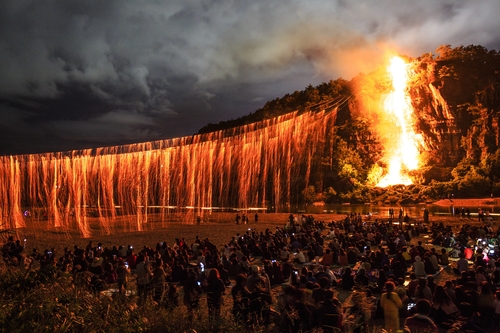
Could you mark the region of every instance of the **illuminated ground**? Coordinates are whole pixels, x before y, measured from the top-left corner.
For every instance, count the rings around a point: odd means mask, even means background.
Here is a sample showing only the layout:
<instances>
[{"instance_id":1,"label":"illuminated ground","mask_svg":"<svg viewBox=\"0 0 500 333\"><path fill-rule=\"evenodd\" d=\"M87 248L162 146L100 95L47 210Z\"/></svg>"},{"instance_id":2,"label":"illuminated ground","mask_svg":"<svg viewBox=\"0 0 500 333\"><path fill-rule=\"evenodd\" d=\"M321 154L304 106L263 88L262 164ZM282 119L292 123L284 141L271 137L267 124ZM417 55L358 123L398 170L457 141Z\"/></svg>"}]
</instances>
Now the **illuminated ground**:
<instances>
[{"instance_id":1,"label":"illuminated ground","mask_svg":"<svg viewBox=\"0 0 500 333\"><path fill-rule=\"evenodd\" d=\"M157 242L166 242L172 246L176 238L183 237L189 245L198 235L201 239L208 238L218 246L225 244L238 233L242 234L250 228L263 232L268 228L272 230L285 224L289 215L288 213L279 213L259 214L259 223L254 223L251 215L251 223L247 225L236 225L234 221L236 213L213 213L208 221L203 221L199 226L193 221L185 222L180 221L165 223L163 227L161 222L149 223L146 230L139 232L126 232L121 228L117 228L116 232L110 235L99 235L100 230L94 230L94 236L90 238L81 238L77 232L68 232L63 230L47 229L47 223L42 222L32 223L29 227L16 230L16 237L22 241L26 238L26 248L30 251L36 247L40 252L53 246L59 254L66 246L71 247L75 244L84 247L90 241L102 243L103 247L110 247L114 245L132 245L135 249L145 246L154 247ZM481 225L476 219L464 219L442 216L431 216L429 221L442 222L457 228L466 223L470 224ZM328 214L314 214L315 220L328 222L342 220L346 215ZM494 220L494 229L498 228L499 222ZM384 218L382 215L376 218ZM118 225L124 221L118 221Z\"/></svg>"}]
</instances>

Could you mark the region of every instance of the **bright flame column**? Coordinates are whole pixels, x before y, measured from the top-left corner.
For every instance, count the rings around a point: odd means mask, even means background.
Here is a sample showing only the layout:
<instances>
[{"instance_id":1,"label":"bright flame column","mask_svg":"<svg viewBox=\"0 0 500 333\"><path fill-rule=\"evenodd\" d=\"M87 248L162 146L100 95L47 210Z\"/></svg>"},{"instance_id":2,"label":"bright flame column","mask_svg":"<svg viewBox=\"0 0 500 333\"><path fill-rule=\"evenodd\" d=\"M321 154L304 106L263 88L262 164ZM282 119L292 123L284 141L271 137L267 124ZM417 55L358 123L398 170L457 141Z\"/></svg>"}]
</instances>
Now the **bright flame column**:
<instances>
[{"instance_id":1,"label":"bright flame column","mask_svg":"<svg viewBox=\"0 0 500 333\"><path fill-rule=\"evenodd\" d=\"M412 180L404 172L414 170L418 168L419 158L419 137L414 131L413 110L410 98L407 92L408 70L408 65L400 57L393 57L388 70L391 77L393 90L386 97L384 101L384 110L393 122L393 128L391 128L391 140L386 145L386 153L384 157L388 166L387 172L376 186L383 187L391 185L402 184L407 185L412 184Z\"/></svg>"}]
</instances>

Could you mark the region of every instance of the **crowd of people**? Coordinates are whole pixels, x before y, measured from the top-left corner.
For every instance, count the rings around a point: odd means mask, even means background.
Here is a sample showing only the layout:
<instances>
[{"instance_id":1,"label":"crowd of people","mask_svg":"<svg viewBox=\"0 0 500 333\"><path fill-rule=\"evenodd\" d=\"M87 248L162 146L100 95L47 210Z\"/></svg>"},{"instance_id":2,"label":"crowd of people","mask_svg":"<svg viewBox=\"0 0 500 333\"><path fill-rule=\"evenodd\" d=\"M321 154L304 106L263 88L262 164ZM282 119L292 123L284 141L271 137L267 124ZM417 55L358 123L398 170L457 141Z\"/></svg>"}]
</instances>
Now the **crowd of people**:
<instances>
[{"instance_id":1,"label":"crowd of people","mask_svg":"<svg viewBox=\"0 0 500 333\"><path fill-rule=\"evenodd\" d=\"M107 247L90 242L85 248L65 248L63 253L48 249L41 253L36 250L29 254L19 240L9 237L3 248L3 256L8 265L36 265L41 272L68 279L97 293L113 288L117 293L130 294L133 289L140 302L154 301L157 305L173 308L184 305L190 318L200 311L200 300L206 299L208 313L211 318L219 317L224 299L231 299L234 318L247 326L275 324L288 332L311 331L317 327L326 332L365 332L371 319L378 319L389 333L405 328L408 332L433 331L460 325L473 332L500 329L500 265L498 247L500 232L487 225L476 226L464 225L458 230L440 224L406 223L403 229L390 218L385 221L365 221L361 215L351 214L340 221L327 223L315 220L313 216L290 216L285 226L260 231L249 229L244 233L235 235L220 249L208 239L195 238L189 245L183 238L177 238L175 244L158 243L153 247L134 249L131 245ZM457 275L455 279L435 283L437 273L448 268ZM424 233L430 242L423 241Z\"/></svg>"}]
</instances>

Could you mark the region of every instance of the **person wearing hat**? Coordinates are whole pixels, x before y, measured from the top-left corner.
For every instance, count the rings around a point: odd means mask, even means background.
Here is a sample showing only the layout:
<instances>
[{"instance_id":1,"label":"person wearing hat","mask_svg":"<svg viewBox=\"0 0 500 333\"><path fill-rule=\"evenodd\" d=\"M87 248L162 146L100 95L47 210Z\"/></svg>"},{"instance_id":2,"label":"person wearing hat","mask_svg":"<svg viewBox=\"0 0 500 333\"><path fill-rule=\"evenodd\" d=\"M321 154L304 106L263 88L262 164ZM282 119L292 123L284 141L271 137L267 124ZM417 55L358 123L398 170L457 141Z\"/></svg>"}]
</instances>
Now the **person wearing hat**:
<instances>
[{"instance_id":1,"label":"person wearing hat","mask_svg":"<svg viewBox=\"0 0 500 333\"><path fill-rule=\"evenodd\" d=\"M103 273L102 262L103 264L103 258L101 257L94 257L92 260L89 270L92 273L96 275L101 276Z\"/></svg>"},{"instance_id":2,"label":"person wearing hat","mask_svg":"<svg viewBox=\"0 0 500 333\"><path fill-rule=\"evenodd\" d=\"M418 277L424 277L427 275L425 271L425 267L424 262L423 263L420 256L416 256L415 258L415 262L413 264L413 271L416 275Z\"/></svg>"}]
</instances>

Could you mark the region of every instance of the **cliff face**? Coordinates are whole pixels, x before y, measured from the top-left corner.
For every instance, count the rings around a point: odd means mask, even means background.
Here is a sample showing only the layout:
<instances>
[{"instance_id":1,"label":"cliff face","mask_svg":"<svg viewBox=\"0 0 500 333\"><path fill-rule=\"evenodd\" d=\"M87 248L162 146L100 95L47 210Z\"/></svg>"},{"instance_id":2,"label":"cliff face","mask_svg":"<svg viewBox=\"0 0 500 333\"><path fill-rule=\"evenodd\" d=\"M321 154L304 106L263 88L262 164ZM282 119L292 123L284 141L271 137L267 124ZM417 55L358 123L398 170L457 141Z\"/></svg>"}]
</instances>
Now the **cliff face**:
<instances>
[{"instance_id":1,"label":"cliff face","mask_svg":"<svg viewBox=\"0 0 500 333\"><path fill-rule=\"evenodd\" d=\"M421 63L417 71L422 71L417 75L418 80L413 82L410 89L410 94L415 113L417 120L418 131L423 134L430 159L428 163L440 166L448 166L455 165L460 161L463 156L460 146L462 131L458 123L458 117L440 92L443 87L442 82L436 80L437 69L436 62L427 60L425 63Z\"/></svg>"},{"instance_id":2,"label":"cliff face","mask_svg":"<svg viewBox=\"0 0 500 333\"><path fill-rule=\"evenodd\" d=\"M454 166L465 157L471 158L478 163L500 148L500 54L495 51L489 51L479 46L452 48L448 46L442 46L433 54L426 54L416 59L407 59L413 65L409 85L409 91L415 114L417 131L422 134L425 144L427 164L436 167L449 168ZM368 75L361 75L351 81L356 98L352 112L364 115L369 118L376 128L380 119L380 96L386 93L389 88L385 78L387 74L382 70L378 70Z\"/></svg>"},{"instance_id":3,"label":"cliff face","mask_svg":"<svg viewBox=\"0 0 500 333\"><path fill-rule=\"evenodd\" d=\"M455 166L462 158L467 157L479 162L485 159L490 154L494 154L499 147L500 137L499 121L500 111L500 54L495 51L488 51L482 46L472 46L453 48L444 45L438 49L435 57L428 55L415 60L417 79L411 89L415 112L419 120L419 129L423 132L431 151L431 157L438 166Z\"/></svg>"}]
</instances>

